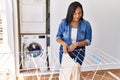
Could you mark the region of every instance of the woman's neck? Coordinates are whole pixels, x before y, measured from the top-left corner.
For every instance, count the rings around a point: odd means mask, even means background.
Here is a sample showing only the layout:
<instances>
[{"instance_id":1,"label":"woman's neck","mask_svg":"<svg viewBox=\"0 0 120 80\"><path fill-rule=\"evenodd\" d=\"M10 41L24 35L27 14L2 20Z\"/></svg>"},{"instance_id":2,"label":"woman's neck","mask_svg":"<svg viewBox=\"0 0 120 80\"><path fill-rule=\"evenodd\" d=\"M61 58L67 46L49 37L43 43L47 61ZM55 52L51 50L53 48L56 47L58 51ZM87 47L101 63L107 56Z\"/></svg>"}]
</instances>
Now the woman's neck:
<instances>
[{"instance_id":1,"label":"woman's neck","mask_svg":"<svg viewBox=\"0 0 120 80\"><path fill-rule=\"evenodd\" d=\"M78 22L72 21L71 24L72 28L77 28L78 26Z\"/></svg>"}]
</instances>

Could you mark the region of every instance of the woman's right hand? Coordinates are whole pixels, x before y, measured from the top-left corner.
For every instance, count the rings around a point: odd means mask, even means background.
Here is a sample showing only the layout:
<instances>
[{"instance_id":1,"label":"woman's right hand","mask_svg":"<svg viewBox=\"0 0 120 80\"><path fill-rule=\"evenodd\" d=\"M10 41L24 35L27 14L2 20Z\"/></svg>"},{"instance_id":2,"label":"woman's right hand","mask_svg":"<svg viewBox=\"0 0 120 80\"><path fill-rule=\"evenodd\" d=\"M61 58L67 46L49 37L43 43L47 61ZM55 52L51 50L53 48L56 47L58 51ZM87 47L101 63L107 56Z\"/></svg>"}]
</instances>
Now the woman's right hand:
<instances>
[{"instance_id":1,"label":"woman's right hand","mask_svg":"<svg viewBox=\"0 0 120 80\"><path fill-rule=\"evenodd\" d=\"M60 38L58 38L57 41L58 42L63 46L63 53L67 53L69 49L69 48L68 44L65 42Z\"/></svg>"},{"instance_id":2,"label":"woman's right hand","mask_svg":"<svg viewBox=\"0 0 120 80\"><path fill-rule=\"evenodd\" d=\"M67 53L69 49L69 47L65 42L63 45L63 53Z\"/></svg>"}]
</instances>

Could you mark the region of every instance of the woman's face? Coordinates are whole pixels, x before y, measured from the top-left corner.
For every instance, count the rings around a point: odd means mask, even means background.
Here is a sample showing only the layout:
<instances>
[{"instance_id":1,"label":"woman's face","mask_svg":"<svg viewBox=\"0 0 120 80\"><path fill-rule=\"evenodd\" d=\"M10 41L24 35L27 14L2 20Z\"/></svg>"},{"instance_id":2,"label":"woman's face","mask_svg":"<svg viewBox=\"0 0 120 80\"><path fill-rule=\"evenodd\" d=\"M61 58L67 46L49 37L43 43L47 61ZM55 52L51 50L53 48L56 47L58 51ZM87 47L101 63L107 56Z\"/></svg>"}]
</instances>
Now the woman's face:
<instances>
[{"instance_id":1,"label":"woman's face","mask_svg":"<svg viewBox=\"0 0 120 80\"><path fill-rule=\"evenodd\" d=\"M78 7L75 11L73 15L73 17L72 21L78 22L79 20L82 16L82 11L80 7Z\"/></svg>"}]
</instances>

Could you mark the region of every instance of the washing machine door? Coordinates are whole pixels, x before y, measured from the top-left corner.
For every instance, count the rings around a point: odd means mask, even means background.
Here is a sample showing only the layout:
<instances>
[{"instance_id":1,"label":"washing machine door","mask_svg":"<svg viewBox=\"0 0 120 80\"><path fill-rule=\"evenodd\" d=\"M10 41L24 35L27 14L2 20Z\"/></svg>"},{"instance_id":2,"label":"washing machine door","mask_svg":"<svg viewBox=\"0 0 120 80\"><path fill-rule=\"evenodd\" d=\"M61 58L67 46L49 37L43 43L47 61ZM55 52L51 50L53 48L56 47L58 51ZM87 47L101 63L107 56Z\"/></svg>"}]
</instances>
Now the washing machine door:
<instances>
[{"instance_id":1,"label":"washing machine door","mask_svg":"<svg viewBox=\"0 0 120 80\"><path fill-rule=\"evenodd\" d=\"M36 43L33 42L32 44L31 42L27 48L29 52L27 53L32 57L42 56L42 48L40 44Z\"/></svg>"}]
</instances>

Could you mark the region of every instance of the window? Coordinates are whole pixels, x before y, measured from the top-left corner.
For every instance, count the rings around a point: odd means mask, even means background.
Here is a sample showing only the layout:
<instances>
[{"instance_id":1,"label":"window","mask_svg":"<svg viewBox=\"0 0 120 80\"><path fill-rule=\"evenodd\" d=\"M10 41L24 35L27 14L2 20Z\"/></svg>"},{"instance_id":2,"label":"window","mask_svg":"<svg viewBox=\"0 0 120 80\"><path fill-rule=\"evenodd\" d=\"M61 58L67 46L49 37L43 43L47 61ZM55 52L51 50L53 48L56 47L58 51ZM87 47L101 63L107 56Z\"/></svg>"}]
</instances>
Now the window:
<instances>
[{"instance_id":1,"label":"window","mask_svg":"<svg viewBox=\"0 0 120 80\"><path fill-rule=\"evenodd\" d=\"M1 14L0 17L0 44L4 43L3 42L3 32L2 21Z\"/></svg>"},{"instance_id":2,"label":"window","mask_svg":"<svg viewBox=\"0 0 120 80\"><path fill-rule=\"evenodd\" d=\"M10 49L8 45L8 41L7 30L7 21L6 17L7 19L6 10L6 0L0 0L0 53L6 53L10 52Z\"/></svg>"}]
</instances>

